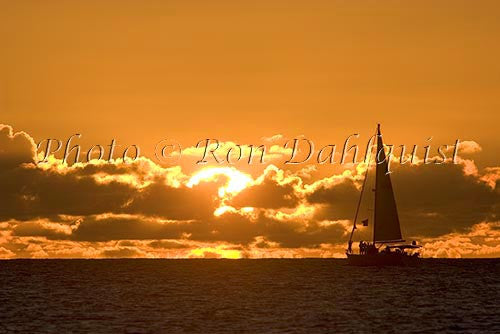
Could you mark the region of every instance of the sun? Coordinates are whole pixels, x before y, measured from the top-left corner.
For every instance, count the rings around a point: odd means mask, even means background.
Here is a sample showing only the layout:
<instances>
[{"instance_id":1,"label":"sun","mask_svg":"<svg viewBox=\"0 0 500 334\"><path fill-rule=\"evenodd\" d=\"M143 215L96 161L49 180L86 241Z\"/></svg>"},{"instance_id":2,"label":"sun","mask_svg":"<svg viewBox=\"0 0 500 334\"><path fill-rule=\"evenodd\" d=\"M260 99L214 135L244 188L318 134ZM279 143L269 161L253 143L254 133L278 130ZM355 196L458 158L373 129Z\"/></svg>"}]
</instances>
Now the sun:
<instances>
[{"instance_id":1,"label":"sun","mask_svg":"<svg viewBox=\"0 0 500 334\"><path fill-rule=\"evenodd\" d=\"M229 259L237 259L242 258L242 252L238 250L230 249L222 245L214 247L207 247L197 248L190 251L189 257L200 258L205 258L209 257Z\"/></svg>"},{"instance_id":2,"label":"sun","mask_svg":"<svg viewBox=\"0 0 500 334\"><path fill-rule=\"evenodd\" d=\"M238 193L250 185L253 181L252 177L248 174L242 172L234 168L230 167L207 167L194 174L186 184L188 187L192 187L198 184L203 181L211 181L221 175L226 176L228 180L225 185L219 188L218 193L219 197L223 198L227 195L234 195Z\"/></svg>"}]
</instances>

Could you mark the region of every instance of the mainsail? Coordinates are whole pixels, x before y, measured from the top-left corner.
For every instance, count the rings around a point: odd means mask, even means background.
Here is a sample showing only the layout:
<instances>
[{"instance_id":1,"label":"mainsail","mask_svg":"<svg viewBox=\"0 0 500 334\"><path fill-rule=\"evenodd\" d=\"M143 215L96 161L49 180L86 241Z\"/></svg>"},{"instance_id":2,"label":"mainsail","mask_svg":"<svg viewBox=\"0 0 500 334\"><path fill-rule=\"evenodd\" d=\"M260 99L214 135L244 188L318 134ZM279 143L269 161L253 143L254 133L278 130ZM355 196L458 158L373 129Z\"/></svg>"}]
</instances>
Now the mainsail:
<instances>
[{"instance_id":1,"label":"mainsail","mask_svg":"<svg viewBox=\"0 0 500 334\"><path fill-rule=\"evenodd\" d=\"M375 160L376 164L375 198L373 236L373 242L394 242L403 241L402 238L399 220L390 175L388 172L388 161L387 163L380 129L380 125L378 125L377 134L377 148Z\"/></svg>"}]
</instances>

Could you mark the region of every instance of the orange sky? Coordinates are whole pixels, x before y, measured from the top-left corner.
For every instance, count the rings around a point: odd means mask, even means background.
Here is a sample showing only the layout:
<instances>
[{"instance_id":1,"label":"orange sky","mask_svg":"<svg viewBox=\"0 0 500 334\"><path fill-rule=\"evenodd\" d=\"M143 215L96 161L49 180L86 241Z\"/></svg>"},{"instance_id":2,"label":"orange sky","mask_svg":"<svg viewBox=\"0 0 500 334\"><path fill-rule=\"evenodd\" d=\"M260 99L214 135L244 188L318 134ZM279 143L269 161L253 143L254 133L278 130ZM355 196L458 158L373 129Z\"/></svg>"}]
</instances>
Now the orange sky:
<instances>
[{"instance_id":1,"label":"orange sky","mask_svg":"<svg viewBox=\"0 0 500 334\"><path fill-rule=\"evenodd\" d=\"M422 1L416 2L380 1L268 1L264 2L106 1L0 1L0 123L12 126L15 131L26 131L36 142L49 137L63 140L73 133L81 133L84 149L94 144L107 145L113 137L121 144L138 144L146 156L151 158L155 143L162 138L173 138L190 147L200 139L209 137L244 144L261 144L262 138L280 134L287 138L304 135L320 145L333 144L341 145L348 135L358 132L365 138L358 142L362 148L378 123L382 123L386 141L396 144L423 144L429 136L435 144L453 144L457 138L476 142L483 149L468 157L478 169L474 177L485 180L494 178L491 169L499 165L497 132L500 86L499 3L495 1ZM493 209L468 225L496 222ZM309 183L342 171L325 167ZM264 171L259 169L240 168L257 179ZM474 233L469 230L452 229L441 233ZM489 188L495 205L498 188ZM300 197L308 191L295 188L294 194ZM194 170L182 169L190 177ZM31 219L43 217L38 211ZM278 168L290 169L278 163ZM91 215L103 214L98 210Z\"/></svg>"},{"instance_id":2,"label":"orange sky","mask_svg":"<svg viewBox=\"0 0 500 334\"><path fill-rule=\"evenodd\" d=\"M166 135L188 143L206 135L236 142L258 141L262 137L279 133L292 137L301 133L320 141L338 141L352 132L371 133L376 121L383 124L395 142L418 143L432 135L436 141L452 141L456 138L472 139L484 146L485 163L494 163L499 148L494 125L498 122L500 64L498 3L494 1L424 1L416 3L336 1L298 2L269 1L261 4L225 2L196 3L152 1L68 2L7 1L1 3L0 30L2 49L0 56L0 104L3 122L27 130L37 138L63 137L80 131L90 144L106 142L113 136L129 143L138 143L146 149Z\"/></svg>"}]
</instances>

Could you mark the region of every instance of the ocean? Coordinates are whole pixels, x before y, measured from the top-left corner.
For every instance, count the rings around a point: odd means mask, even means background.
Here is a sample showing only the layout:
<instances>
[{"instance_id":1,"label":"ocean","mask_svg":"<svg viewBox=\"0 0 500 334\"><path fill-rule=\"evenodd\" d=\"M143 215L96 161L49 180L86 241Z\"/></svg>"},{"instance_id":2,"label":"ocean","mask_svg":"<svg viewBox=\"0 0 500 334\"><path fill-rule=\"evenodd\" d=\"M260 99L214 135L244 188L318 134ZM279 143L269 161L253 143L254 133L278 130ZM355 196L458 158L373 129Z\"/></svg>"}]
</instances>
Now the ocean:
<instances>
[{"instance_id":1,"label":"ocean","mask_svg":"<svg viewBox=\"0 0 500 334\"><path fill-rule=\"evenodd\" d=\"M108 259L100 260L0 260L0 333L309 333L500 333L500 259L453 260L449 259L424 259L420 267L350 267L341 259L185 260L147 259Z\"/></svg>"}]
</instances>

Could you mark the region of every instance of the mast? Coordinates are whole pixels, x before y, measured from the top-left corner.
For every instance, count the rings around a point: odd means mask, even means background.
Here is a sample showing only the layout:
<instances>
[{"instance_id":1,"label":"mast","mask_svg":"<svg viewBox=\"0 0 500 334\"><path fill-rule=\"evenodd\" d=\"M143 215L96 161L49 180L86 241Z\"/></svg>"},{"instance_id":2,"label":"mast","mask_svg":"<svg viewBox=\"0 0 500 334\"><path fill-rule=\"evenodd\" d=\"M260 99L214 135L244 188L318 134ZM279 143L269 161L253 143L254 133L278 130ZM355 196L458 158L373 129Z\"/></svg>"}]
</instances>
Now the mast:
<instances>
[{"instance_id":1,"label":"mast","mask_svg":"<svg viewBox=\"0 0 500 334\"><path fill-rule=\"evenodd\" d=\"M373 229L372 233L373 239L373 244L374 246L376 241L375 238L375 233L376 219L376 214L377 206L376 208L377 198L377 185L378 173L379 163L378 159L380 147L381 139L380 123L378 123L377 126L376 139L377 137L377 147L375 157L376 170L375 175L375 180L374 197L374 206L373 211L374 209L373 220ZM382 146L382 151L383 149L383 143Z\"/></svg>"}]
</instances>

